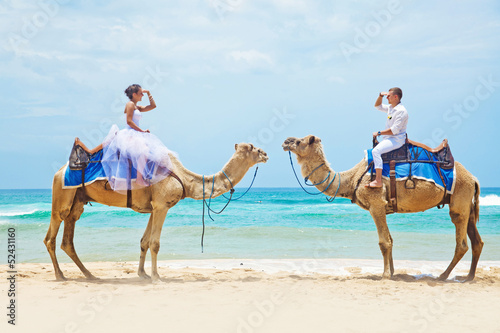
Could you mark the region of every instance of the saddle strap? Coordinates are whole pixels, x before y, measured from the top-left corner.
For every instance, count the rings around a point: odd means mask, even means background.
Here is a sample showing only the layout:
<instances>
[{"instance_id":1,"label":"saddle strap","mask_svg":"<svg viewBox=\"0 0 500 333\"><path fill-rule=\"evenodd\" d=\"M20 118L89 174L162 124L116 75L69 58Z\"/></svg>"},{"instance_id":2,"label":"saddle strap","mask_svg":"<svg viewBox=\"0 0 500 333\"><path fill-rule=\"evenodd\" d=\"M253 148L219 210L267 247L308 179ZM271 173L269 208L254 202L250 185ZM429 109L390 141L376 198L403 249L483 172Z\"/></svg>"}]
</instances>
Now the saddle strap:
<instances>
[{"instance_id":1,"label":"saddle strap","mask_svg":"<svg viewBox=\"0 0 500 333\"><path fill-rule=\"evenodd\" d=\"M397 203L396 182L396 173L395 168L396 164L395 160L391 160L389 164L390 166L390 201L393 209L393 213L398 211L397 207Z\"/></svg>"},{"instance_id":2,"label":"saddle strap","mask_svg":"<svg viewBox=\"0 0 500 333\"><path fill-rule=\"evenodd\" d=\"M184 199L186 196L186 191L183 183L181 179L172 171L170 172L170 176L171 176L177 180L181 185L183 190L183 194L181 199Z\"/></svg>"},{"instance_id":3,"label":"saddle strap","mask_svg":"<svg viewBox=\"0 0 500 333\"><path fill-rule=\"evenodd\" d=\"M365 171L363 173L358 180L356 185L354 189L351 201L351 203L357 203L356 193L363 178L366 173L373 167L374 163L373 160L367 167Z\"/></svg>"},{"instance_id":4,"label":"saddle strap","mask_svg":"<svg viewBox=\"0 0 500 333\"><path fill-rule=\"evenodd\" d=\"M445 204L449 203L449 201L447 203L447 199L449 200L449 196L447 194L447 186L445 182L444 178L441 171L441 167L439 163L435 164L437 165L438 172L444 187L444 193L442 201L437 206L438 209L440 209L444 208Z\"/></svg>"},{"instance_id":5,"label":"saddle strap","mask_svg":"<svg viewBox=\"0 0 500 333\"><path fill-rule=\"evenodd\" d=\"M87 168L83 168L81 171L81 177L82 187L84 191L85 189L85 169Z\"/></svg>"},{"instance_id":6,"label":"saddle strap","mask_svg":"<svg viewBox=\"0 0 500 333\"><path fill-rule=\"evenodd\" d=\"M132 206L132 198L131 181L132 163L130 159L128 161L128 165L127 184L127 202L126 204L127 208L131 208Z\"/></svg>"},{"instance_id":7,"label":"saddle strap","mask_svg":"<svg viewBox=\"0 0 500 333\"><path fill-rule=\"evenodd\" d=\"M186 196L186 192L185 187L181 179L172 171L170 172L170 176L171 176L177 180L181 184L183 191L182 198L180 199L184 199ZM132 206L132 191L133 190L129 189L127 191L127 208L131 208ZM130 179L128 179L129 184L127 185L131 186ZM129 177L130 178L130 174Z\"/></svg>"}]
</instances>

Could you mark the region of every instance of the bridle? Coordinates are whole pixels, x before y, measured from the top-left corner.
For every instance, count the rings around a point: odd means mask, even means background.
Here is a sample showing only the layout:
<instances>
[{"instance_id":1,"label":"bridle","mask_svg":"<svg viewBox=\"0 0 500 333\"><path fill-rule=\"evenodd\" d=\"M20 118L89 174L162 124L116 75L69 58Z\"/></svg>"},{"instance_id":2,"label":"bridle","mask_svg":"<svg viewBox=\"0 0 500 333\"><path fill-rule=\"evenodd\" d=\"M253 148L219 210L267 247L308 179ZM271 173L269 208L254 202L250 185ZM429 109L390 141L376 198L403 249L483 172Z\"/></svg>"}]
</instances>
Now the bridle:
<instances>
[{"instance_id":1,"label":"bridle","mask_svg":"<svg viewBox=\"0 0 500 333\"><path fill-rule=\"evenodd\" d=\"M333 202L335 199L339 190L341 182L341 175L337 172L329 183L322 191L315 193L310 192L305 189L301 183L298 177L294 167L292 158L290 150L289 152L289 156L292 169L296 179L299 184L304 191L305 192L311 195L318 195L323 193L328 190L338 174L339 178L339 183L336 191L334 195L329 198L326 198L328 202ZM328 175L321 182L308 184L309 179L316 170L325 165L325 163L322 163L311 171L309 175L304 178L304 184L307 186L315 186L320 185L326 182L331 175L331 171L328 171Z\"/></svg>"}]
</instances>

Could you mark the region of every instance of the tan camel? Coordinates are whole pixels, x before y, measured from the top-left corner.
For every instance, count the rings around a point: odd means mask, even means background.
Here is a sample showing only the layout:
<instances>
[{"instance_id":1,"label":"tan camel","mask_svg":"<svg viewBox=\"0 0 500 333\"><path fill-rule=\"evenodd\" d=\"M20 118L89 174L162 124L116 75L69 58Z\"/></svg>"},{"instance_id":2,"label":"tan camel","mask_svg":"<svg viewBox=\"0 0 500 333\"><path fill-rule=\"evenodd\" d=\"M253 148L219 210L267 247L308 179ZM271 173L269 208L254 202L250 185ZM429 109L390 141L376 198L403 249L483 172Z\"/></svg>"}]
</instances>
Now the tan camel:
<instances>
[{"instance_id":1,"label":"tan camel","mask_svg":"<svg viewBox=\"0 0 500 333\"><path fill-rule=\"evenodd\" d=\"M88 279L96 279L85 267L77 256L73 243L75 224L83 212L85 203L89 201L117 207L126 207L127 196L118 193L105 188L106 180L97 181L85 187L85 192L82 188L74 189L62 189L64 166L54 175L52 190L52 208L50 225L44 241L51 258L55 271L56 280L66 280L57 261L55 250L56 246L56 238L61 222L64 221L64 233L61 247L76 264ZM167 178L147 188L132 191L132 210L142 213L151 213L148 224L140 243L141 251L138 273L141 278L149 278L144 269L146 254L150 248L152 266L151 277L154 282L160 279L157 269L157 256L160 246L160 237L162 229L168 210L179 202L183 197L184 190L180 182L171 176ZM173 172L181 179L184 186L186 197L192 198L196 200L208 199L212 190L212 184L215 183L212 198L217 197L227 192L242 179L251 166L261 162L265 163L268 159L267 154L262 150L247 143L235 144L235 153L222 169L214 175L205 177L205 193L203 193L203 185L202 176L188 170L174 156L170 156L173 166Z\"/></svg>"},{"instance_id":2,"label":"tan camel","mask_svg":"<svg viewBox=\"0 0 500 333\"><path fill-rule=\"evenodd\" d=\"M440 276L439 280L446 280L453 269L467 251L467 234L471 240L472 250L472 261L469 273L466 280L473 280L478 261L484 244L475 225L479 218L479 198L480 190L478 180L459 163L455 161L456 173L456 185L449 204L449 214L456 228L456 247L454 256L449 266ZM369 211L376 225L379 238L379 244L384 260L384 267L383 278L391 278L394 272L392 252L393 240L390 234L386 220L386 215L389 199L389 180L385 179L382 188L367 188L363 186L370 181L370 175L365 175L356 193L356 203L362 208ZM328 176L326 181L316 186L319 190L324 190L328 185L335 174L326 160L320 138L311 135L300 139L291 137L285 140L282 146L284 150L293 152L296 156L304 177L309 176L309 181L314 184L321 182ZM415 179L415 189L406 189L403 181L397 181L398 205L398 212L405 213L420 212L437 206L443 199L443 190L429 181ZM367 162L363 160L349 170L340 173L324 193L329 196L333 196L338 187L338 197L353 199L353 195L357 182L363 174L367 167ZM321 163L325 164L313 172Z\"/></svg>"}]
</instances>

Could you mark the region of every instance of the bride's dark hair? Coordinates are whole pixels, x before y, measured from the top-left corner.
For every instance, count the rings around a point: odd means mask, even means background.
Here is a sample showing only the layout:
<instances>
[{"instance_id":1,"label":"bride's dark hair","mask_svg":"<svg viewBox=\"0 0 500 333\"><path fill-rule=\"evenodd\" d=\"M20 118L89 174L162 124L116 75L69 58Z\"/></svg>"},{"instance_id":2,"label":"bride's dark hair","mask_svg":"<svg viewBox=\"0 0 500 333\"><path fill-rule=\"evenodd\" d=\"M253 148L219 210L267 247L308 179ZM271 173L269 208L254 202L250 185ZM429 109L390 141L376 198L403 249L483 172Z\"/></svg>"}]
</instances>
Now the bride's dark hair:
<instances>
[{"instance_id":1,"label":"bride's dark hair","mask_svg":"<svg viewBox=\"0 0 500 333\"><path fill-rule=\"evenodd\" d=\"M132 84L124 91L127 96L131 101L133 97L133 94L138 92L141 87L139 84Z\"/></svg>"}]
</instances>

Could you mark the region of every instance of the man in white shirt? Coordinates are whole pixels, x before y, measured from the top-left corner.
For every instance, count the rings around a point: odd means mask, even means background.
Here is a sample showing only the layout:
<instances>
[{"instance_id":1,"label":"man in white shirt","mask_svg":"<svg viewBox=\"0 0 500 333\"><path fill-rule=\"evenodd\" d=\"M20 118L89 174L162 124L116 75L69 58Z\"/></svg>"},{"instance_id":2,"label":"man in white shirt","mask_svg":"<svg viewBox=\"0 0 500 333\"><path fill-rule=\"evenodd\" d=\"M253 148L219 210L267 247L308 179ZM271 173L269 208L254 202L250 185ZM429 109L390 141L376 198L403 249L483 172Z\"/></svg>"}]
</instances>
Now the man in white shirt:
<instances>
[{"instance_id":1,"label":"man in white shirt","mask_svg":"<svg viewBox=\"0 0 500 333\"><path fill-rule=\"evenodd\" d=\"M387 92L381 92L378 97L375 103L375 108L386 113L387 113L386 129L373 133L374 138L380 135L383 135L383 139L372 151L373 160L376 173L376 179L366 186L373 188L378 188L382 186L382 171L383 165L381 155L401 147L405 143L406 137L406 129L408 121L408 113L404 106L400 102L402 98L402 90L396 87L391 89ZM386 95L389 104L382 104L382 98Z\"/></svg>"}]
</instances>

